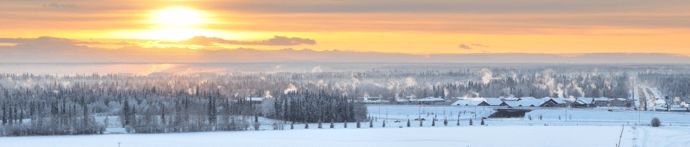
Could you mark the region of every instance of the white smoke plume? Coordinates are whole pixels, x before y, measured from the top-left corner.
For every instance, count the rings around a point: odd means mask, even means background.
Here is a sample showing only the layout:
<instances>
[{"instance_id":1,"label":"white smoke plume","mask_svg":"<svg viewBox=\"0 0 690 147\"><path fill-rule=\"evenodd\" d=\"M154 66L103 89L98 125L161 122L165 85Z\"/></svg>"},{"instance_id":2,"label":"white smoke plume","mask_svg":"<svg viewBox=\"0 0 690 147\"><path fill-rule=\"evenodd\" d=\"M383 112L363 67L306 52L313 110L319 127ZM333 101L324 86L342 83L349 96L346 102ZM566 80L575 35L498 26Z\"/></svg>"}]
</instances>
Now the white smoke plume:
<instances>
[{"instance_id":1,"label":"white smoke plume","mask_svg":"<svg viewBox=\"0 0 690 147\"><path fill-rule=\"evenodd\" d=\"M357 87L360 83L359 79L352 77L352 81L351 86L352 84L352 89L358 88Z\"/></svg>"},{"instance_id":2,"label":"white smoke plume","mask_svg":"<svg viewBox=\"0 0 690 147\"><path fill-rule=\"evenodd\" d=\"M318 66L314 67L311 71L312 73L316 73L319 72L317 73L323 72L323 71L320 66Z\"/></svg>"},{"instance_id":3,"label":"white smoke plume","mask_svg":"<svg viewBox=\"0 0 690 147\"><path fill-rule=\"evenodd\" d=\"M557 94L558 98L564 98L563 93L564 95L564 91L562 90L563 84L561 83L559 83L557 87L557 90L553 92Z\"/></svg>"},{"instance_id":4,"label":"white smoke plume","mask_svg":"<svg viewBox=\"0 0 690 147\"><path fill-rule=\"evenodd\" d=\"M585 96L585 92L583 91L581 87L577 86L579 85L574 82L576 81L574 81L570 83L569 87L570 87L575 90L580 94L580 97L584 97Z\"/></svg>"},{"instance_id":5,"label":"white smoke plume","mask_svg":"<svg viewBox=\"0 0 690 147\"><path fill-rule=\"evenodd\" d=\"M284 90L285 95L286 94L290 92L294 92L298 90L297 89L293 84L290 84L286 90Z\"/></svg>"},{"instance_id":6,"label":"white smoke plume","mask_svg":"<svg viewBox=\"0 0 690 147\"><path fill-rule=\"evenodd\" d=\"M411 87L416 85L417 83L415 79L416 78L411 77L407 77L405 80L405 83L407 87Z\"/></svg>"},{"instance_id":7,"label":"white smoke plume","mask_svg":"<svg viewBox=\"0 0 690 147\"><path fill-rule=\"evenodd\" d=\"M484 75L482 76L482 80L484 84L488 84L493 78L494 80L493 75L493 73L488 69L487 68L483 68L482 70L481 68L480 74Z\"/></svg>"},{"instance_id":8,"label":"white smoke plume","mask_svg":"<svg viewBox=\"0 0 690 147\"><path fill-rule=\"evenodd\" d=\"M266 90L265 92L265 96L264 97L268 98L272 98L273 97L270 93L270 91Z\"/></svg>"}]
</instances>

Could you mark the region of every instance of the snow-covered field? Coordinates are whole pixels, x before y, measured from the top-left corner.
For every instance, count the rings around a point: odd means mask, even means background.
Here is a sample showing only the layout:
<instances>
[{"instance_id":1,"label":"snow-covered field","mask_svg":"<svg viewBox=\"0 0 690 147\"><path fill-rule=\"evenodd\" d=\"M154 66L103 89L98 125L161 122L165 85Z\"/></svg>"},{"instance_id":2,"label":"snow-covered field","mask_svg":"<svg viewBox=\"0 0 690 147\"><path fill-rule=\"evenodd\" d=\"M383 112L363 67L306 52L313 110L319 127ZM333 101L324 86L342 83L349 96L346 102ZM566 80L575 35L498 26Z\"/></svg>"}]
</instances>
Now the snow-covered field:
<instances>
[{"instance_id":1,"label":"snow-covered field","mask_svg":"<svg viewBox=\"0 0 690 147\"><path fill-rule=\"evenodd\" d=\"M323 129L317 129L318 123L310 123L309 128L305 130L305 124L295 124L292 131L289 124L285 125L285 130L274 130L271 125L275 120L263 118L258 119L263 124L258 131L218 132L152 134L124 134L124 129L117 127L117 116L109 116L110 124L106 135L0 137L0 143L4 146L67 146L71 147L90 146L116 146L118 142L122 142L121 147L147 147L164 146L168 147L185 146L523 146L527 147L542 146L586 146L590 147L603 146L615 146L618 142L623 127L622 146L676 146L681 147L690 146L690 113L671 112L633 111L622 108L610 112L608 108L594 109L578 109L552 108L537 108L526 114L533 118L493 118L484 120L486 125L480 125L482 117L488 117L497 107L477 107L420 105L368 105L369 116L375 118L371 129L368 122L361 122L361 128L357 128L355 122L347 123L347 128L341 123L334 123L334 129L329 128L331 124L325 121L322 125ZM649 127L648 125L652 117L660 118L663 126L658 128ZM413 121L419 117L426 118L421 127L419 121ZM432 119L435 115L438 119L432 127ZM448 119L448 126L443 125L444 117ZM457 125L458 112L460 112L460 126ZM103 121L104 117L98 116L97 121ZM408 117L412 124L407 128ZM469 125L469 119L473 119L473 125ZM382 127L385 120L387 127ZM544 118L539 120L539 115ZM473 112L477 114L475 119Z\"/></svg>"},{"instance_id":2,"label":"snow-covered field","mask_svg":"<svg viewBox=\"0 0 690 147\"><path fill-rule=\"evenodd\" d=\"M470 106L456 106L434 105L369 105L367 107L369 116L374 117L379 119L400 120L407 120L408 118L412 120L419 117L429 120L435 116L436 118L441 120L447 118L450 120L457 120L458 116L458 113L460 113L460 119L465 119L474 118L476 113L476 118L486 117L495 112L494 109L499 107Z\"/></svg>"},{"instance_id":3,"label":"snow-covered field","mask_svg":"<svg viewBox=\"0 0 690 147\"><path fill-rule=\"evenodd\" d=\"M272 131L213 132L188 133L150 134L128 134L53 136L7 137L0 138L3 146L12 146L37 147L41 146L62 147L116 147L120 141L122 147L191 147L238 146L293 146L297 147L312 146L364 147L399 146L438 146L503 147L507 146L518 147L534 147L549 146L572 147L611 147L618 144L622 126L466 126L464 127L403 128L371 129L319 129ZM622 146L647 146L651 147L674 146L690 146L690 128L684 127L663 127L659 128L626 126L623 131Z\"/></svg>"}]
</instances>

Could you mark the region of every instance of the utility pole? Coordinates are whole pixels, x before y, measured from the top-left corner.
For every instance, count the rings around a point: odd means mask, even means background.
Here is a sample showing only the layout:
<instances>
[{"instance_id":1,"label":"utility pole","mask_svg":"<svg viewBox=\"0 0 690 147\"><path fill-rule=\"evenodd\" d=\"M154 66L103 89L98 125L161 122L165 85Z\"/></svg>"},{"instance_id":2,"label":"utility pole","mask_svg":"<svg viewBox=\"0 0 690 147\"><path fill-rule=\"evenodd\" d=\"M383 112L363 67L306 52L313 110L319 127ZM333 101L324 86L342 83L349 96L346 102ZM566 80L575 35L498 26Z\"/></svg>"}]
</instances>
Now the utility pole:
<instances>
[{"instance_id":1,"label":"utility pole","mask_svg":"<svg viewBox=\"0 0 690 147\"><path fill-rule=\"evenodd\" d=\"M419 107L418 112L418 116L419 118L417 119L421 121L421 105L419 105L418 109Z\"/></svg>"}]
</instances>

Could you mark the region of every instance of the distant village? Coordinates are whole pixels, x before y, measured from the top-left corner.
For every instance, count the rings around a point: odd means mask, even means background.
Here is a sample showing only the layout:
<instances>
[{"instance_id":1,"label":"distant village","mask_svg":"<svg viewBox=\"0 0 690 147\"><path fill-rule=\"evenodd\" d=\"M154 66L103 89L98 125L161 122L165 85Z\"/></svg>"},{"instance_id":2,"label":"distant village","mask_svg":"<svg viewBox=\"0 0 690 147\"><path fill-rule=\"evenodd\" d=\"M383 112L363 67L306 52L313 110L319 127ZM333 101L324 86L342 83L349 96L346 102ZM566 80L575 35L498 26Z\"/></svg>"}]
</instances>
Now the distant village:
<instances>
[{"instance_id":1,"label":"distant village","mask_svg":"<svg viewBox=\"0 0 690 147\"><path fill-rule=\"evenodd\" d=\"M639 102L631 99L621 98L607 98L603 97L597 98L589 98L585 97L577 98L552 98L548 97L544 98L524 97L509 97L487 98L454 97L449 99L445 99L438 97L415 98L411 97L401 98L396 98L389 100L379 97L358 97L356 101L369 104L386 104L409 105L440 105L463 106L497 106L511 108L536 107L559 107L582 108L605 108L628 109L637 110L641 107ZM686 105L660 105L652 109L647 109L654 111L690 111L690 108Z\"/></svg>"}]
</instances>

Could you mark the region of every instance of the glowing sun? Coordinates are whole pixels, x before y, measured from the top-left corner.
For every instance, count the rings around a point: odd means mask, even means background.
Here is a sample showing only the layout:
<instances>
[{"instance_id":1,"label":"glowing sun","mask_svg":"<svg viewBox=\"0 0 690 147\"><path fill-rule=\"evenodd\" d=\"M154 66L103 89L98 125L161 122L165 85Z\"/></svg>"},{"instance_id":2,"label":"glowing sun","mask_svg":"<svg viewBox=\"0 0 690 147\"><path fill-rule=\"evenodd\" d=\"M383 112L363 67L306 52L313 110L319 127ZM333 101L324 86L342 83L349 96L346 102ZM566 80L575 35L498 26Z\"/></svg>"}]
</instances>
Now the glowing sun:
<instances>
[{"instance_id":1,"label":"glowing sun","mask_svg":"<svg viewBox=\"0 0 690 147\"><path fill-rule=\"evenodd\" d=\"M170 7L165 9L157 10L153 13L156 18L156 22L160 24L180 26L183 25L191 25L203 23L201 18L202 16L200 11L183 7Z\"/></svg>"}]
</instances>

